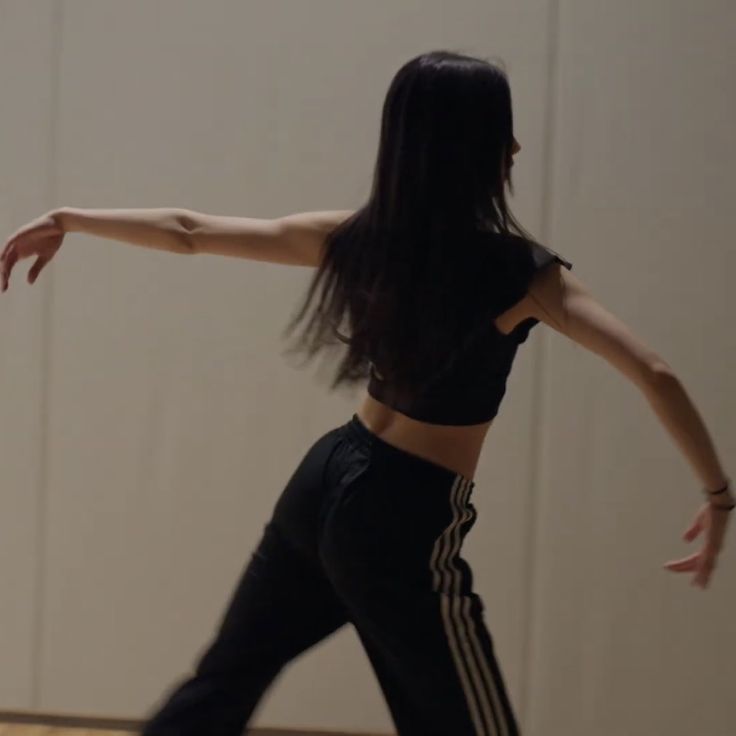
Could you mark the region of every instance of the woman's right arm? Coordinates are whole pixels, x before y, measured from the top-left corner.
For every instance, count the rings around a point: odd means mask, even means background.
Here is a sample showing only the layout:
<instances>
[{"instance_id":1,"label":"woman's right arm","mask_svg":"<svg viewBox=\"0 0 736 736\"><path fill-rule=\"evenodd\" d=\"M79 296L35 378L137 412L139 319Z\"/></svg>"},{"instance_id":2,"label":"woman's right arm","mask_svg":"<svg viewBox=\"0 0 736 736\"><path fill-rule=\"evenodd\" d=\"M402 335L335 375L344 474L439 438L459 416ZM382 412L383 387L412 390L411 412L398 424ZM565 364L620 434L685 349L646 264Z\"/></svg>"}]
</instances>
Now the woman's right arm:
<instances>
[{"instance_id":1,"label":"woman's right arm","mask_svg":"<svg viewBox=\"0 0 736 736\"><path fill-rule=\"evenodd\" d=\"M640 389L661 422L688 460L705 488L714 491L723 486L728 480L705 424L678 377L665 359L641 340L625 323L602 306L575 275L554 264L538 273L529 288L529 315L533 316L607 361Z\"/></svg>"},{"instance_id":2,"label":"woman's right arm","mask_svg":"<svg viewBox=\"0 0 736 736\"><path fill-rule=\"evenodd\" d=\"M36 260L28 273L28 283L34 283L40 272L60 248L65 234L69 232L79 232L178 254L214 254L289 265L317 267L323 257L327 234L352 214L355 210L322 210L295 213L277 218L261 218L213 215L182 208L141 208L87 209L62 207L50 211L21 227L8 238L0 256L0 291L6 291L13 267L20 260L36 255Z\"/></svg>"},{"instance_id":3,"label":"woman's right arm","mask_svg":"<svg viewBox=\"0 0 736 736\"><path fill-rule=\"evenodd\" d=\"M685 541L691 542L701 531L705 531L705 541L701 550L681 559L669 561L662 566L670 571L695 573L691 583L704 589L708 586L732 514L728 508L734 504L734 495L705 424L678 377L666 361L655 351L646 345L625 323L603 307L580 280L557 263L552 263L534 275L525 299L528 315L546 324L606 360L639 388L663 425L690 463L706 491L712 492L726 487L727 491L710 496L699 506L694 520L683 535Z\"/></svg>"}]
</instances>

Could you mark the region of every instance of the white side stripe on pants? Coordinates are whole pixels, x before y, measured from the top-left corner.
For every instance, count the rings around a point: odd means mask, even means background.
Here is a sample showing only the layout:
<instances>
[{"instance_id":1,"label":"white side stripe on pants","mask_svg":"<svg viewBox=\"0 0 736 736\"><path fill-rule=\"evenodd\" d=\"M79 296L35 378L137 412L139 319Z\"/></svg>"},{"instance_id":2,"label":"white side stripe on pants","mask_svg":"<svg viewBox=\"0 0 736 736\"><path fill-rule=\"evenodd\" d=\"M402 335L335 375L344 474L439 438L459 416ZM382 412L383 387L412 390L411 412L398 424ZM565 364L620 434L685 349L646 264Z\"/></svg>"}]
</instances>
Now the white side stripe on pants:
<instances>
[{"instance_id":1,"label":"white side stripe on pants","mask_svg":"<svg viewBox=\"0 0 736 736\"><path fill-rule=\"evenodd\" d=\"M430 562L434 590L440 593L440 603L444 627L475 727L478 736L508 736L509 731L494 680L475 630L475 626L469 611L470 597L460 595L461 572L456 563L461 544L461 526L472 517L472 510L465 505L471 489L470 482L458 475L453 484L450 500L453 512L452 521L436 541ZM496 719L500 726L500 733L496 726Z\"/></svg>"}]
</instances>

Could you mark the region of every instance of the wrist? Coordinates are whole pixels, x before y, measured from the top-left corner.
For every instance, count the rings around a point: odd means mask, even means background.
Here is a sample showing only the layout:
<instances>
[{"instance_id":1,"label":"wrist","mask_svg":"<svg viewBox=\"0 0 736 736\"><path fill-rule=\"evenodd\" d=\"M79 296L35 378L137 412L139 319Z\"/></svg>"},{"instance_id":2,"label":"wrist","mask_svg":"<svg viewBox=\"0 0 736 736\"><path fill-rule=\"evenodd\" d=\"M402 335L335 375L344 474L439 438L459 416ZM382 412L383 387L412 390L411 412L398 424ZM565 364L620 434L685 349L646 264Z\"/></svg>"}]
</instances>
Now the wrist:
<instances>
[{"instance_id":1,"label":"wrist","mask_svg":"<svg viewBox=\"0 0 736 736\"><path fill-rule=\"evenodd\" d=\"M64 206L50 211L49 214L65 232L72 232L78 228L79 224L79 216L81 211L75 208Z\"/></svg>"},{"instance_id":2,"label":"wrist","mask_svg":"<svg viewBox=\"0 0 736 736\"><path fill-rule=\"evenodd\" d=\"M702 491L710 504L714 507L731 509L736 505L736 501L732 492L730 478L724 478L723 482L716 488L707 487Z\"/></svg>"}]
</instances>

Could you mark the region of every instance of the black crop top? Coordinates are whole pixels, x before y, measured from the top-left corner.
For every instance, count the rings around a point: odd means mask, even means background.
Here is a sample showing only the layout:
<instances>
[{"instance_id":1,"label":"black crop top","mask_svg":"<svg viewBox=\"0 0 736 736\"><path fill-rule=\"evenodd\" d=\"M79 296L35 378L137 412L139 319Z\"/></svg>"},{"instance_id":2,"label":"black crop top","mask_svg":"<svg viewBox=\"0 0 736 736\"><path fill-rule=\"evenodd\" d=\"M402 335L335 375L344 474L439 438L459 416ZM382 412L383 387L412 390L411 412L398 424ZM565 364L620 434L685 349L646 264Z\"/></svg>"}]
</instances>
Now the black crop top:
<instances>
[{"instance_id":1,"label":"black crop top","mask_svg":"<svg viewBox=\"0 0 736 736\"><path fill-rule=\"evenodd\" d=\"M369 395L403 414L420 421L444 425L471 425L489 421L496 416L506 389L506 382L519 345L526 340L530 331L540 320L527 317L506 335L496 328L493 318L505 312L524 297L534 274L555 260L570 270L573 264L548 247L513 236L507 242L512 248L504 258L503 285L495 296L489 312L488 330L481 338L473 341L468 349L458 357L451 370L422 395L410 401L402 400L381 375L372 362L368 388Z\"/></svg>"}]
</instances>

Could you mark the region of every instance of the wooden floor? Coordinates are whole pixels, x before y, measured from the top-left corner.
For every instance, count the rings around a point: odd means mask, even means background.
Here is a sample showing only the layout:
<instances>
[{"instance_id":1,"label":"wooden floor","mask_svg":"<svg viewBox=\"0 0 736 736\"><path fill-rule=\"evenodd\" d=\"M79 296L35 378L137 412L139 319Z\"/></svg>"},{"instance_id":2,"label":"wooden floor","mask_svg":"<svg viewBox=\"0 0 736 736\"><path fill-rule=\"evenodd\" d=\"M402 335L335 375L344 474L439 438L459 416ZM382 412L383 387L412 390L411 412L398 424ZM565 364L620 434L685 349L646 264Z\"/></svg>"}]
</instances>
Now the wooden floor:
<instances>
[{"instance_id":1,"label":"wooden floor","mask_svg":"<svg viewBox=\"0 0 736 736\"><path fill-rule=\"evenodd\" d=\"M131 731L119 731L79 728L65 728L56 726L40 725L16 724L0 724L0 736L131 736Z\"/></svg>"},{"instance_id":2,"label":"wooden floor","mask_svg":"<svg viewBox=\"0 0 736 736\"><path fill-rule=\"evenodd\" d=\"M21 723L0 723L0 736L132 736L139 732L130 730L113 730L45 725ZM252 729L253 736L289 736L347 736L349 735L336 732L329 733L312 731L301 731L273 729ZM369 734L352 734L350 736L372 736ZM373 736L388 736L384 734L378 735L374 734Z\"/></svg>"},{"instance_id":3,"label":"wooden floor","mask_svg":"<svg viewBox=\"0 0 736 736\"><path fill-rule=\"evenodd\" d=\"M74 727L74 728L45 725L15 724L0 723L0 736L133 736L139 732L128 730L113 730L82 728ZM274 729L252 729L253 736L312 736L348 736L335 732L328 734L320 732L310 731L299 732L292 730L287 731ZM353 736L361 736L359 733Z\"/></svg>"},{"instance_id":4,"label":"wooden floor","mask_svg":"<svg viewBox=\"0 0 736 736\"><path fill-rule=\"evenodd\" d=\"M33 713L25 711L0 711L0 736L140 736L141 720L131 719L91 717L67 715ZM274 728L252 728L247 732L253 736L395 736L391 734L362 734L331 731L301 730Z\"/></svg>"}]
</instances>

